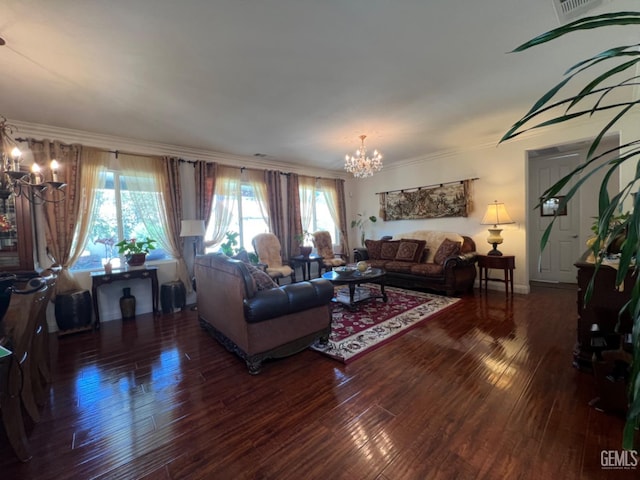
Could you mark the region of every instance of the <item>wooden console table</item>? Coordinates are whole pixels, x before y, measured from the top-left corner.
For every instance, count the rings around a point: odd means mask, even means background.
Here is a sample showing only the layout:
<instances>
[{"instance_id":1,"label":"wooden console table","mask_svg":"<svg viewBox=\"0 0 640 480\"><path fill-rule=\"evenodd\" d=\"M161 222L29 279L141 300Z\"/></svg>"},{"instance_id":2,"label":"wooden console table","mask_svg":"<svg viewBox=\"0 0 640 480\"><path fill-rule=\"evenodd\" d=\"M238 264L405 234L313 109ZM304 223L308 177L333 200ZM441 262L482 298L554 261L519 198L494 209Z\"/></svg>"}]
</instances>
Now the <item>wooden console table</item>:
<instances>
[{"instance_id":1,"label":"wooden console table","mask_svg":"<svg viewBox=\"0 0 640 480\"><path fill-rule=\"evenodd\" d=\"M96 321L96 329L100 329L99 311L97 291L100 286L118 281L126 281L134 279L150 279L151 283L153 312L155 315L159 315L158 300L159 295L158 287L157 267L148 267L144 268L114 270L110 275L103 272L94 272L91 274L92 282L92 288L93 304Z\"/></svg>"}]
</instances>

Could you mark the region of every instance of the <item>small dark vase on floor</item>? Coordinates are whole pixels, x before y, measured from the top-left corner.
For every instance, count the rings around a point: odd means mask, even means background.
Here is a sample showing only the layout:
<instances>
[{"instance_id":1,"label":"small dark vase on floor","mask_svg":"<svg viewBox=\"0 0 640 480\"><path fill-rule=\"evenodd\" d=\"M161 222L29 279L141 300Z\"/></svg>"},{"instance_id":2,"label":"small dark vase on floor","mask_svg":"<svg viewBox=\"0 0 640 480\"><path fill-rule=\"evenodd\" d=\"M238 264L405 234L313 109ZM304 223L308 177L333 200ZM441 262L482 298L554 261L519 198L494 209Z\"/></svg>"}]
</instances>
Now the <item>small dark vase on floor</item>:
<instances>
[{"instance_id":1,"label":"small dark vase on floor","mask_svg":"<svg viewBox=\"0 0 640 480\"><path fill-rule=\"evenodd\" d=\"M123 320L134 319L135 317L136 298L130 292L131 288L123 288L123 295L120 299L120 307Z\"/></svg>"}]
</instances>

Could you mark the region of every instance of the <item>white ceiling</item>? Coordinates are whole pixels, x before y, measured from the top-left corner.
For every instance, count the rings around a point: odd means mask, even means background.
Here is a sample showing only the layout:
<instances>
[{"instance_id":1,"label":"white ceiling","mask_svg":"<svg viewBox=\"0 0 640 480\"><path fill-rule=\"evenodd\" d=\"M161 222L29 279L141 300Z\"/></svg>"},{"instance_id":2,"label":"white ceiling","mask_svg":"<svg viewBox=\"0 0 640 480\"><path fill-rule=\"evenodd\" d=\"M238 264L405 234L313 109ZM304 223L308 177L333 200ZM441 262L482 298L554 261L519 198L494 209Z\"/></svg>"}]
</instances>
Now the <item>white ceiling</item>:
<instances>
[{"instance_id":1,"label":"white ceiling","mask_svg":"<svg viewBox=\"0 0 640 480\"><path fill-rule=\"evenodd\" d=\"M7 42L0 50L0 114L12 120L35 123L240 155L266 154L268 159L305 166L342 170L344 154L357 148L360 134L368 135L367 146L382 150L386 164L495 140L574 62L601 49L579 34L522 54L505 53L531 37L559 25L551 0L157 0L3 0L0 4L0 34ZM620 11L638 2L613 0L602 8Z\"/></svg>"}]
</instances>

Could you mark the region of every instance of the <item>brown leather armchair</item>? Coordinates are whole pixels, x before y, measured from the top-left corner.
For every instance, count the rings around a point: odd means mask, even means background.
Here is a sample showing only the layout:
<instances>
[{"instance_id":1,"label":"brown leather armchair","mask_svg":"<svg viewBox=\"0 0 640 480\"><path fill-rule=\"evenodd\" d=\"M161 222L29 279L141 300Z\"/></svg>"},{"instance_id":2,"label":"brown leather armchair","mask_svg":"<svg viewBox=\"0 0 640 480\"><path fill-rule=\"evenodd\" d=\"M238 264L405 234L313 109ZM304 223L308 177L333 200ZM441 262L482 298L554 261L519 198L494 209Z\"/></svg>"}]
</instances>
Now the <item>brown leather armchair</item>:
<instances>
[{"instance_id":1,"label":"brown leather armchair","mask_svg":"<svg viewBox=\"0 0 640 480\"><path fill-rule=\"evenodd\" d=\"M278 286L267 277L266 281L274 285L272 289L261 280L255 281L256 271L266 277L264 273L238 260L232 259L222 254L197 255L195 262L195 276L198 287L197 298L197 309L201 326L228 349L244 359L251 374L259 374L263 360L271 358L278 358L294 354L306 348L317 340L326 342L330 333L331 317L329 305L333 295L333 286L328 280L320 279Z\"/></svg>"}]
</instances>

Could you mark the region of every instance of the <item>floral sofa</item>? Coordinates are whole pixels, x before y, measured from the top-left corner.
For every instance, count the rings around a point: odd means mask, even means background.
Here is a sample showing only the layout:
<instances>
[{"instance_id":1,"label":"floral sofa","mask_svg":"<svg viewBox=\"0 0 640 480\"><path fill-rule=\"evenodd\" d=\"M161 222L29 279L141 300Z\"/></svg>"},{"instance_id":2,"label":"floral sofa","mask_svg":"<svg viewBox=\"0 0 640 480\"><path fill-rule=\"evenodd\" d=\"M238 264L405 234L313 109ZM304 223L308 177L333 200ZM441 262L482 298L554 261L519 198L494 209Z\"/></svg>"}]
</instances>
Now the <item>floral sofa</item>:
<instances>
[{"instance_id":1,"label":"floral sofa","mask_svg":"<svg viewBox=\"0 0 640 480\"><path fill-rule=\"evenodd\" d=\"M430 289L451 296L472 291L476 276L476 245L470 237L451 232L419 230L377 240L365 240L365 248L354 249L354 261L364 260L373 267L386 269L386 284L406 288Z\"/></svg>"}]
</instances>

